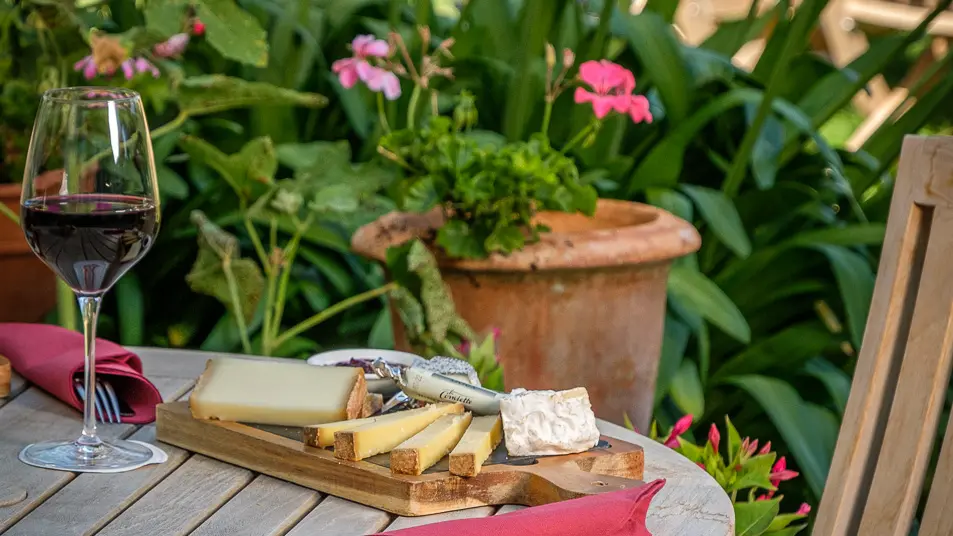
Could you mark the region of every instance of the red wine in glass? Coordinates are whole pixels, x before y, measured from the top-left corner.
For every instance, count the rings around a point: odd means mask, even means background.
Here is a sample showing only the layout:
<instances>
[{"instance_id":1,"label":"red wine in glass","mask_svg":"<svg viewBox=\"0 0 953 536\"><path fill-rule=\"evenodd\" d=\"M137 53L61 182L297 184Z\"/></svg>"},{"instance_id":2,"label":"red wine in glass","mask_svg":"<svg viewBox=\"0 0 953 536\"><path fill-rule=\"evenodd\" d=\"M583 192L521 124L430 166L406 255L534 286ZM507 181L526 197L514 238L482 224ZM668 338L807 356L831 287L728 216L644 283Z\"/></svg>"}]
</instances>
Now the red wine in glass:
<instances>
[{"instance_id":1,"label":"red wine in glass","mask_svg":"<svg viewBox=\"0 0 953 536\"><path fill-rule=\"evenodd\" d=\"M81 194L30 199L21 206L21 221L28 242L36 255L48 265L78 294L99 295L107 290L150 249L158 229L157 211L153 202L148 199L125 195L91 194Z\"/></svg>"}]
</instances>

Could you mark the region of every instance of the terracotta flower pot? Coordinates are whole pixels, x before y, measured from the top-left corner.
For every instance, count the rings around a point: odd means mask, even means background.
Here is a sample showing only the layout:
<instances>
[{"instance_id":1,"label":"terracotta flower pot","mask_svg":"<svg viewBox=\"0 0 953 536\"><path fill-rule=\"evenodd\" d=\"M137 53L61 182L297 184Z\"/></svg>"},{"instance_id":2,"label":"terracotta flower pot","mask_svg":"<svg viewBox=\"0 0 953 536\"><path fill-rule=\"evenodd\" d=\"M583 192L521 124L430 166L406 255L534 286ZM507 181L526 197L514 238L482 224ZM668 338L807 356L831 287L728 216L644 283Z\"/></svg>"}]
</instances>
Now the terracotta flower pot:
<instances>
[{"instance_id":1,"label":"terracotta flower pot","mask_svg":"<svg viewBox=\"0 0 953 536\"><path fill-rule=\"evenodd\" d=\"M56 278L52 271L39 260L30 249L19 226L5 216L0 215L0 322L40 322L46 314L56 306ZM15 213L19 213L20 195L21 188L19 184L2 184L0 188L0 201L12 209Z\"/></svg>"},{"instance_id":2,"label":"terracotta flower pot","mask_svg":"<svg viewBox=\"0 0 953 536\"><path fill-rule=\"evenodd\" d=\"M672 260L698 250L702 239L692 225L656 207L624 201L600 200L594 217L554 212L540 213L538 219L553 229L538 242L508 256L495 255L488 259L455 261L438 255L443 277L450 287L459 312L478 332L500 327L499 351L507 389L522 387L530 389L565 389L583 385L588 388L597 416L620 423L626 413L640 429L646 430L651 415L662 340L668 270ZM360 254L383 262L388 247L425 234L443 223L439 211L426 214L391 213L356 231L351 247ZM395 340L406 349L399 322L395 322Z\"/></svg>"}]
</instances>

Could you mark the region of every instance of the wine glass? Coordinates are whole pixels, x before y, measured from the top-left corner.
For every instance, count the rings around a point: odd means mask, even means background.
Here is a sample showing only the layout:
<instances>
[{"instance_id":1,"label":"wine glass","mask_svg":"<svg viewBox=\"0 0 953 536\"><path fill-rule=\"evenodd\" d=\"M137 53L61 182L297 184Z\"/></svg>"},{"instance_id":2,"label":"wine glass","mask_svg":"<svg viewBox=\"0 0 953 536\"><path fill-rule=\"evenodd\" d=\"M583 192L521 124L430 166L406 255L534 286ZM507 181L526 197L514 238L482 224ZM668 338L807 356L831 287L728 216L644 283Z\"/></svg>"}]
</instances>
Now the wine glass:
<instances>
[{"instance_id":1,"label":"wine glass","mask_svg":"<svg viewBox=\"0 0 953 536\"><path fill-rule=\"evenodd\" d=\"M94 408L95 378L95 332L102 296L151 248L159 228L159 202L153 153L146 118L139 94L128 89L93 87L52 89L43 94L32 133L24 176L21 203L21 223L27 240L34 253L75 291L82 314L85 344L84 386L86 395L82 434L75 440L48 441L29 445L21 452L21 460L31 465L60 470L120 469L138 466L151 458L151 451L142 445L124 440L103 441L97 434Z\"/></svg>"}]
</instances>

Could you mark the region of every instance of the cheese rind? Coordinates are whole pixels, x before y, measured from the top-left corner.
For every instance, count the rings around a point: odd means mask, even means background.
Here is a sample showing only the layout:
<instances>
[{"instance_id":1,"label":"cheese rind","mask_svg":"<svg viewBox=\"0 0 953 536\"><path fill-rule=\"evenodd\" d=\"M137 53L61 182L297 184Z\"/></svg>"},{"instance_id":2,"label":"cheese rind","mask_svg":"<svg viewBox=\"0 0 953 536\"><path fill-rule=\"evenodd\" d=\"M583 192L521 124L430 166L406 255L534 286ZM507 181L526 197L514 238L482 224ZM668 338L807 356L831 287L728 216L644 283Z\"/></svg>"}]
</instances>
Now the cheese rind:
<instances>
[{"instance_id":1,"label":"cheese rind","mask_svg":"<svg viewBox=\"0 0 953 536\"><path fill-rule=\"evenodd\" d=\"M497 415L474 417L463 436L450 453L449 458L449 470L451 474L469 477L476 476L481 470L482 466L503 438L503 428L501 415Z\"/></svg>"},{"instance_id":2,"label":"cheese rind","mask_svg":"<svg viewBox=\"0 0 953 536\"><path fill-rule=\"evenodd\" d=\"M586 388L576 388L564 391L528 391L517 388L500 402L505 441L508 453L512 456L547 455L557 455L583 452L597 445L600 436Z\"/></svg>"},{"instance_id":3,"label":"cheese rind","mask_svg":"<svg viewBox=\"0 0 953 536\"><path fill-rule=\"evenodd\" d=\"M468 412L461 415L444 415L429 425L423 430L400 444L391 452L390 463L392 473L418 475L435 464L452 450L458 443L471 422L472 414Z\"/></svg>"},{"instance_id":4,"label":"cheese rind","mask_svg":"<svg viewBox=\"0 0 953 536\"><path fill-rule=\"evenodd\" d=\"M439 403L420 408L364 418L305 426L302 431L302 441L309 446L322 448L334 446L336 433L341 431L352 430L365 425L379 422L383 423L405 419L413 415L435 412L439 412L433 418L434 420L445 413L440 411L455 404Z\"/></svg>"},{"instance_id":5,"label":"cheese rind","mask_svg":"<svg viewBox=\"0 0 953 536\"><path fill-rule=\"evenodd\" d=\"M427 406L418 413L414 410L393 414L402 418L389 419L381 418L376 421L351 429L335 432L334 454L337 458L353 461L358 461L377 454L389 452L406 440L419 432L443 415L452 414L461 414L465 411L462 403L446 403Z\"/></svg>"},{"instance_id":6,"label":"cheese rind","mask_svg":"<svg viewBox=\"0 0 953 536\"><path fill-rule=\"evenodd\" d=\"M361 413L366 395L366 384L363 369L350 367L317 367L301 363L224 358L211 358L208 362L189 399L190 410L194 418L261 424L300 426L357 418Z\"/></svg>"},{"instance_id":7,"label":"cheese rind","mask_svg":"<svg viewBox=\"0 0 953 536\"><path fill-rule=\"evenodd\" d=\"M367 393L362 409L360 417L364 418L372 416L379 412L383 406L383 395L379 393Z\"/></svg>"}]
</instances>

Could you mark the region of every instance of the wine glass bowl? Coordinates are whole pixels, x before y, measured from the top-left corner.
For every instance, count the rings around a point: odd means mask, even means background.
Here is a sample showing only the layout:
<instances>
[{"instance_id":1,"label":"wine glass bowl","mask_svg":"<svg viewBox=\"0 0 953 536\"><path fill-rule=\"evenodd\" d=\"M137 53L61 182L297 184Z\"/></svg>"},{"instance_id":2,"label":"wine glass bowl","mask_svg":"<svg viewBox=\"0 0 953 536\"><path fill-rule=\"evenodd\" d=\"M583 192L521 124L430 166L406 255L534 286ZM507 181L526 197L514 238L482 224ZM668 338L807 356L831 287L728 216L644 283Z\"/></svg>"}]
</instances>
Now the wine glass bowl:
<instances>
[{"instance_id":1,"label":"wine glass bowl","mask_svg":"<svg viewBox=\"0 0 953 536\"><path fill-rule=\"evenodd\" d=\"M84 392L93 393L95 388L95 327L102 296L149 251L159 230L160 215L154 159L148 127L140 96L134 91L119 88L81 87L49 90L42 97L28 150L21 200L21 224L32 251L75 291L82 314L85 340ZM118 469L139 466L151 457L151 450L139 444L122 440L105 442L97 436L94 405L88 396L84 404L84 424L82 434L74 440L44 442L27 446L19 456L24 462L43 467L72 471Z\"/></svg>"}]
</instances>

